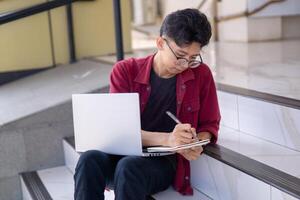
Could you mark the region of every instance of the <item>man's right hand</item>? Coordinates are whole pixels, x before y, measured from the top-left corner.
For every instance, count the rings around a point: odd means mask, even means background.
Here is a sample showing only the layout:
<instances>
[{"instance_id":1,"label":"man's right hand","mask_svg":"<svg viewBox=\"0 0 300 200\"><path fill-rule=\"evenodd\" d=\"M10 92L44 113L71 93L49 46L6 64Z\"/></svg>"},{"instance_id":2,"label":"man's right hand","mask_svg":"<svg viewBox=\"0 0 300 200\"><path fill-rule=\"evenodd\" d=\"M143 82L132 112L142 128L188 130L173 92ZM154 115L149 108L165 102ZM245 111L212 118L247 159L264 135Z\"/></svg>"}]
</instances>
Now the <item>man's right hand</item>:
<instances>
[{"instance_id":1,"label":"man's right hand","mask_svg":"<svg viewBox=\"0 0 300 200\"><path fill-rule=\"evenodd\" d=\"M167 143L168 146L173 147L179 145L186 144L190 143L194 141L193 136L193 132L195 132L195 129L190 126L192 125L188 124L177 124L173 130L169 135Z\"/></svg>"}]
</instances>

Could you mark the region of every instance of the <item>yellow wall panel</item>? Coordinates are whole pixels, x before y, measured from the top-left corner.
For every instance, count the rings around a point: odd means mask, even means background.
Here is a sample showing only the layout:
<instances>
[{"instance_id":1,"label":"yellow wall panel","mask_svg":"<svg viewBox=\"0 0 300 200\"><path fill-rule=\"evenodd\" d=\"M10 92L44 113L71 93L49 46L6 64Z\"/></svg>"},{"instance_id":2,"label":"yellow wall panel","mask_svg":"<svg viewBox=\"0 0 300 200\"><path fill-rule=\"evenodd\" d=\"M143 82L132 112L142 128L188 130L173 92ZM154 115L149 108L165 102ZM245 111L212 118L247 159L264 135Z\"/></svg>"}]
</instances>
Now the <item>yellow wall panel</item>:
<instances>
[{"instance_id":1,"label":"yellow wall panel","mask_svg":"<svg viewBox=\"0 0 300 200\"><path fill-rule=\"evenodd\" d=\"M95 0L97 1L85 2L78 2L73 5L74 26L75 36L76 50L77 58L102 55L116 52L115 51L115 36L114 29L113 6L113 0ZM124 51L131 51L131 47L130 20L130 0L121 0L122 12L122 19L123 35Z\"/></svg>"},{"instance_id":2,"label":"yellow wall panel","mask_svg":"<svg viewBox=\"0 0 300 200\"><path fill-rule=\"evenodd\" d=\"M53 37L54 49L55 60L56 64L65 64L69 62L69 57L68 36L67 24L66 11L66 7L64 6L50 11L51 15L52 33Z\"/></svg>"},{"instance_id":3,"label":"yellow wall panel","mask_svg":"<svg viewBox=\"0 0 300 200\"><path fill-rule=\"evenodd\" d=\"M66 12L66 7L61 7L53 10L22 19L6 24L0 26L0 73L4 72L34 69L48 67L53 65L49 21L48 17L50 14L54 54L54 59L56 64L64 64L69 62L69 51ZM76 53L78 59L85 57L89 57L113 53L115 52L115 40L113 10L113 0L94 0L96 1L77 2L73 4L74 29ZM131 19L130 0L121 0L122 12L123 40L124 46L124 50L128 52L131 51ZM14 10L47 1L45 0L0 0L0 12Z\"/></svg>"},{"instance_id":4,"label":"yellow wall panel","mask_svg":"<svg viewBox=\"0 0 300 200\"><path fill-rule=\"evenodd\" d=\"M50 40L49 33L49 25L48 20L47 13L42 13L37 15L29 17L13 22L6 24L0 26L0 72L4 72L20 70L33 69L52 66L52 57Z\"/></svg>"},{"instance_id":5,"label":"yellow wall panel","mask_svg":"<svg viewBox=\"0 0 300 200\"><path fill-rule=\"evenodd\" d=\"M9 11L13 11L24 8L38 4L45 2L47 1L45 0L0 0L0 13L6 12Z\"/></svg>"}]
</instances>

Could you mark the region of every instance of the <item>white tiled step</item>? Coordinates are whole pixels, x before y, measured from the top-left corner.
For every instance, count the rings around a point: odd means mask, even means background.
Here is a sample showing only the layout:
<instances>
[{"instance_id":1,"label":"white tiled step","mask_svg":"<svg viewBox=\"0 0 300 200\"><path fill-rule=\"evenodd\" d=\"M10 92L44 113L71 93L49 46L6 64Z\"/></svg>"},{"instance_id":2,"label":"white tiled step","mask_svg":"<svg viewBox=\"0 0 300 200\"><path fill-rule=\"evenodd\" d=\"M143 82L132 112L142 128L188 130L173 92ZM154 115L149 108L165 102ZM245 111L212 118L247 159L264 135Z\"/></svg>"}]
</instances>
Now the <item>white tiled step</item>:
<instances>
[{"instance_id":1,"label":"white tiled step","mask_svg":"<svg viewBox=\"0 0 300 200\"><path fill-rule=\"evenodd\" d=\"M294 200L298 199L284 192L279 190L272 186L257 179L238 170L215 159L204 154L197 160L192 162L191 167L192 179L192 183L195 188L199 189L203 193L215 200L280 200Z\"/></svg>"},{"instance_id":2,"label":"white tiled step","mask_svg":"<svg viewBox=\"0 0 300 200\"><path fill-rule=\"evenodd\" d=\"M73 199L74 191L74 184L73 175L71 171L65 166L60 166L62 167L57 167L38 171L38 174L43 183L50 195L54 200L68 200ZM193 196L183 196L176 192L170 187L169 189L163 192L157 194L153 196L157 200L167 200L171 199L182 200L207 200L211 199L196 190ZM114 193L111 189L110 191L105 191L105 199L112 200L114 199ZM24 190L24 194L28 194L28 192Z\"/></svg>"},{"instance_id":3,"label":"white tiled step","mask_svg":"<svg viewBox=\"0 0 300 200\"><path fill-rule=\"evenodd\" d=\"M65 139L63 139L63 145L65 160L65 164L68 169L74 174L75 174L75 168L80 156L79 153L77 153L72 145Z\"/></svg>"},{"instance_id":4,"label":"white tiled step","mask_svg":"<svg viewBox=\"0 0 300 200\"><path fill-rule=\"evenodd\" d=\"M210 200L212 199L202 193L195 189L194 188L194 192L193 196L183 196L177 192L176 193L172 187L169 187L168 189L155 195L151 196L157 200Z\"/></svg>"},{"instance_id":5,"label":"white tiled step","mask_svg":"<svg viewBox=\"0 0 300 200\"><path fill-rule=\"evenodd\" d=\"M221 124L259 138L293 149L300 151L300 109L293 108L252 98L220 91L218 91L218 97L222 119Z\"/></svg>"},{"instance_id":6,"label":"white tiled step","mask_svg":"<svg viewBox=\"0 0 300 200\"><path fill-rule=\"evenodd\" d=\"M44 185L52 198L55 199L60 200L73 199L74 187L73 175L72 174L64 165L60 167L51 168L47 169L38 171L38 174Z\"/></svg>"},{"instance_id":7,"label":"white tiled step","mask_svg":"<svg viewBox=\"0 0 300 200\"><path fill-rule=\"evenodd\" d=\"M33 199L30 194L27 187L26 186L22 177L20 179L22 192L22 196L23 198L21 199L26 200L33 200Z\"/></svg>"},{"instance_id":8,"label":"white tiled step","mask_svg":"<svg viewBox=\"0 0 300 200\"><path fill-rule=\"evenodd\" d=\"M239 131L232 129L227 127L221 126L218 143L219 144L227 148L246 156L265 164L272 167L282 171L293 176L300 178L300 173L299 169L300 163L300 152L288 148L284 146L273 143Z\"/></svg>"},{"instance_id":9,"label":"white tiled step","mask_svg":"<svg viewBox=\"0 0 300 200\"><path fill-rule=\"evenodd\" d=\"M74 199L74 184L73 175L71 171L65 166L64 166L52 168L47 169L38 171L38 174L43 183L50 195L54 200L69 200ZM113 200L114 199L114 195L113 191L105 191L105 198L109 200Z\"/></svg>"}]
</instances>

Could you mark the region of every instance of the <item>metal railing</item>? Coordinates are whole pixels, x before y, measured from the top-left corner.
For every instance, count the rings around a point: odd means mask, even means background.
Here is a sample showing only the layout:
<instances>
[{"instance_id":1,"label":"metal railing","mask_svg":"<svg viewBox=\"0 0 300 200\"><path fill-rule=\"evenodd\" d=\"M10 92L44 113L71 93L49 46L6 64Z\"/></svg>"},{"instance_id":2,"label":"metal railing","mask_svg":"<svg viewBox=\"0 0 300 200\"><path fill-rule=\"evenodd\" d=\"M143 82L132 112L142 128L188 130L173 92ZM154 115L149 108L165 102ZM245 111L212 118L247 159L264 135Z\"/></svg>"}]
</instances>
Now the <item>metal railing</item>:
<instances>
[{"instance_id":1,"label":"metal railing","mask_svg":"<svg viewBox=\"0 0 300 200\"><path fill-rule=\"evenodd\" d=\"M121 14L121 9L120 0L113 0L114 10L115 29L116 46L116 50L117 60L123 60L124 58L123 41L122 31Z\"/></svg>"}]
</instances>

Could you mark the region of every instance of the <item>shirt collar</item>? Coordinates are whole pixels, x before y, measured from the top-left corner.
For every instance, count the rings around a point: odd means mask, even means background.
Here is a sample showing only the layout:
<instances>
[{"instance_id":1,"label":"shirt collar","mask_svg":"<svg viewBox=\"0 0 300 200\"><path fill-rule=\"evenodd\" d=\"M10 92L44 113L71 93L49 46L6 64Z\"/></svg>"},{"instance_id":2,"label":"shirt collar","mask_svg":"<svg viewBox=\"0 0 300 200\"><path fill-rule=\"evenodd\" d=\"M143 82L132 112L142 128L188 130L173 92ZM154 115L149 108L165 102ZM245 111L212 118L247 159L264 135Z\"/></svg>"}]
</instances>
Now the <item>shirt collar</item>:
<instances>
[{"instance_id":1,"label":"shirt collar","mask_svg":"<svg viewBox=\"0 0 300 200\"><path fill-rule=\"evenodd\" d=\"M137 75L135 79L134 80L134 81L142 84L146 84L148 85L149 83L150 75L152 67L153 61L155 54L154 54L150 56L149 56L146 58L145 58L144 62L140 64L141 66L140 65L140 70Z\"/></svg>"}]
</instances>

